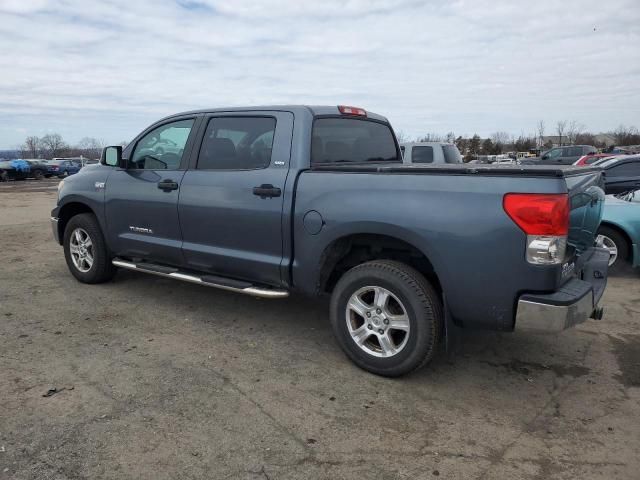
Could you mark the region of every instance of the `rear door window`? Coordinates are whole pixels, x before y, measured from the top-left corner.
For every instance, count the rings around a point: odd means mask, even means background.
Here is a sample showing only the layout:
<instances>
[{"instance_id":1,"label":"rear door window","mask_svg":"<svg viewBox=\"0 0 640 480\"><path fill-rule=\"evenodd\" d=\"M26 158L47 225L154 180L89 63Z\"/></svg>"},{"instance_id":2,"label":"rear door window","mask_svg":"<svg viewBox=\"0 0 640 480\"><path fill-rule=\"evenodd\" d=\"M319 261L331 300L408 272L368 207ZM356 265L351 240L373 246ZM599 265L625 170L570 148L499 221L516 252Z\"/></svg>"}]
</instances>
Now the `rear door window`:
<instances>
[{"instance_id":1,"label":"rear door window","mask_svg":"<svg viewBox=\"0 0 640 480\"><path fill-rule=\"evenodd\" d=\"M276 126L276 119L272 117L218 117L210 119L205 134L200 150L196 168L202 170L239 170L262 169L268 167L271 161L274 134Z\"/></svg>"},{"instance_id":2,"label":"rear door window","mask_svg":"<svg viewBox=\"0 0 640 480\"><path fill-rule=\"evenodd\" d=\"M614 177L633 177L635 176L640 177L640 162L630 162L626 163L612 167L607 172L607 176Z\"/></svg>"},{"instance_id":3,"label":"rear door window","mask_svg":"<svg viewBox=\"0 0 640 480\"><path fill-rule=\"evenodd\" d=\"M312 131L311 160L312 164L327 163L354 163L402 161L391 130L388 125L374 121L349 118L317 118L314 122Z\"/></svg>"},{"instance_id":4,"label":"rear door window","mask_svg":"<svg viewBox=\"0 0 640 480\"><path fill-rule=\"evenodd\" d=\"M421 163L419 164L433 163L434 159L434 154L433 147L429 146L414 146L412 150L411 161L413 163Z\"/></svg>"}]
</instances>

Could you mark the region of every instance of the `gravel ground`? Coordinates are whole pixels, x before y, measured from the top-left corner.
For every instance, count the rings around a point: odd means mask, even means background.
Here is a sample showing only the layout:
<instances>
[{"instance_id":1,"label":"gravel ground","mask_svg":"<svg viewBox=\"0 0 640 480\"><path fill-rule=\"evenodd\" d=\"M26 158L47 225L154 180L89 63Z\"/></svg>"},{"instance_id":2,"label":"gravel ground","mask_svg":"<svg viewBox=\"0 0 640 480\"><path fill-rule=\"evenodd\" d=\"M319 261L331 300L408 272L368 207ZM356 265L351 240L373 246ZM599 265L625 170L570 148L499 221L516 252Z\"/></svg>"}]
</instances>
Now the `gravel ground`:
<instances>
[{"instance_id":1,"label":"gravel ground","mask_svg":"<svg viewBox=\"0 0 640 480\"><path fill-rule=\"evenodd\" d=\"M638 478L640 459L640 274L611 279L605 296L606 318L554 336L466 332L458 355L450 359L442 355L428 367L408 377L391 380L361 372L346 359L333 340L327 317L327 302L301 298L262 300L131 272L120 272L112 283L95 286L79 284L67 271L61 248L53 242L48 219L56 198L55 181L0 183L0 479L97 478L173 479L180 478L302 479L329 478L591 479Z\"/></svg>"}]
</instances>

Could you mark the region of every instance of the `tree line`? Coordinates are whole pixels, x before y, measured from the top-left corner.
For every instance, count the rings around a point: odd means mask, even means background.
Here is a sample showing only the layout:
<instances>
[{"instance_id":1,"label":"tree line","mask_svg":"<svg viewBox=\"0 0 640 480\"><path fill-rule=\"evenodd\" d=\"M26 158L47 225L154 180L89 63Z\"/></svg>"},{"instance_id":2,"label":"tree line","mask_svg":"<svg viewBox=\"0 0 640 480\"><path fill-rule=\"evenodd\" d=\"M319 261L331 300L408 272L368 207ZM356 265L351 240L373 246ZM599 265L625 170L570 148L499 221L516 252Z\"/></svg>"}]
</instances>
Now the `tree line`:
<instances>
[{"instance_id":1,"label":"tree line","mask_svg":"<svg viewBox=\"0 0 640 480\"><path fill-rule=\"evenodd\" d=\"M92 159L98 159L101 155L102 150L106 145L104 141L91 137L83 137L77 144L73 145L68 144L59 133L51 133L41 137L35 136L28 136L19 148L21 158L44 159L50 159L58 157L84 157ZM121 142L121 145L126 146L127 142Z\"/></svg>"},{"instance_id":2,"label":"tree line","mask_svg":"<svg viewBox=\"0 0 640 480\"><path fill-rule=\"evenodd\" d=\"M516 136L500 130L483 139L477 134L470 136L456 136L453 131L446 134L428 133L413 140L401 132L397 133L400 143L413 141L422 142L438 142L455 143L467 161L481 155L496 155L508 152L527 152L531 150L546 150L554 146L573 145L591 145L597 148L604 149L609 146L603 141L598 139L599 135L588 132L583 125L575 121L560 120L548 131L543 120L537 122L535 133L523 134ZM640 145L640 131L635 127L622 125L614 130L606 133L613 141L616 146ZM553 140L548 137L553 136Z\"/></svg>"}]
</instances>

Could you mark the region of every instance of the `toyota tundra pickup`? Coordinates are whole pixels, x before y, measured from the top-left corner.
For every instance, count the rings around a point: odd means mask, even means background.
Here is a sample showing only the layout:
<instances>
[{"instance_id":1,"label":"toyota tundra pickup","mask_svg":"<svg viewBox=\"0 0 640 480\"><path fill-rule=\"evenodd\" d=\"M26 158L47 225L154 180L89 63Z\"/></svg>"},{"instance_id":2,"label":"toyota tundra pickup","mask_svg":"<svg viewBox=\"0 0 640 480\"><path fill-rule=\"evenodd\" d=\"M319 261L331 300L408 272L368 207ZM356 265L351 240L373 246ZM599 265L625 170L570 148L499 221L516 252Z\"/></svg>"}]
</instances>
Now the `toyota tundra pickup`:
<instances>
[{"instance_id":1,"label":"toyota tundra pickup","mask_svg":"<svg viewBox=\"0 0 640 480\"><path fill-rule=\"evenodd\" d=\"M111 280L118 267L264 298L286 298L292 291L310 295L330 295L330 319L337 341L350 359L360 367L379 375L398 376L424 365L434 356L441 338L458 328L477 328L504 331L557 332L603 314L598 304L606 284L609 251L594 245L604 200L600 170L594 167L442 165L403 165L399 145L387 119L354 106L282 106L191 111L164 118L140 133L127 147L106 147L100 164L89 166L60 183L57 205L51 215L54 237L62 246L69 270L82 283L98 283Z\"/></svg>"}]
</instances>

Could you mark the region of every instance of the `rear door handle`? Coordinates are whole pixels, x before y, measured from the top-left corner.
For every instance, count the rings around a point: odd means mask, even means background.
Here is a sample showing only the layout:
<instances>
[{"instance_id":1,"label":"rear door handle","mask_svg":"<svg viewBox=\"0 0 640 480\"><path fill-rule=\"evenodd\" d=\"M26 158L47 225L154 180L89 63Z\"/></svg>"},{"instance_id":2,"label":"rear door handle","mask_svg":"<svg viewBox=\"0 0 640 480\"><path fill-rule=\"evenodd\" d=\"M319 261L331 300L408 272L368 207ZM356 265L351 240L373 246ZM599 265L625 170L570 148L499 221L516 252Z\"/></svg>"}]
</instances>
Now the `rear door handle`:
<instances>
[{"instance_id":1,"label":"rear door handle","mask_svg":"<svg viewBox=\"0 0 640 480\"><path fill-rule=\"evenodd\" d=\"M277 197L281 196L281 188L275 187L271 184L263 184L253 188L253 194L262 198L273 197Z\"/></svg>"},{"instance_id":2,"label":"rear door handle","mask_svg":"<svg viewBox=\"0 0 640 480\"><path fill-rule=\"evenodd\" d=\"M162 190L165 191L177 190L179 187L178 183L174 181L169 179L166 179L159 182L158 181L157 187Z\"/></svg>"}]
</instances>

